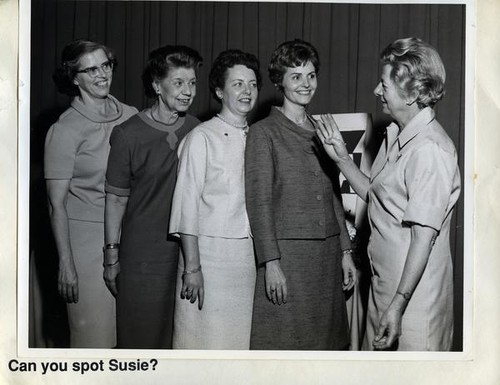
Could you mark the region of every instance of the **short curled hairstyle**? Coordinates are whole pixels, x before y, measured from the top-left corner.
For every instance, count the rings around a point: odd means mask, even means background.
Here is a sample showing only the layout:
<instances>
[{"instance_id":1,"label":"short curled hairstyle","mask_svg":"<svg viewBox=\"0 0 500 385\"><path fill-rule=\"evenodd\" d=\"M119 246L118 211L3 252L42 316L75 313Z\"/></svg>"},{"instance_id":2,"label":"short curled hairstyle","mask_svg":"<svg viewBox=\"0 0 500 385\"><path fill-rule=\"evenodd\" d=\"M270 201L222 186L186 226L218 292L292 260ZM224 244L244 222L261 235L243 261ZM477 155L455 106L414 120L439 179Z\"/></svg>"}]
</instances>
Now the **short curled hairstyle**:
<instances>
[{"instance_id":1,"label":"short curled hairstyle","mask_svg":"<svg viewBox=\"0 0 500 385\"><path fill-rule=\"evenodd\" d=\"M146 96L154 98L157 95L152 85L153 81L159 81L168 76L170 70L178 68L187 68L196 70L202 65L203 59L197 51L189 47L180 45L166 45L151 51L142 76L143 84Z\"/></svg>"},{"instance_id":2,"label":"short curled hairstyle","mask_svg":"<svg viewBox=\"0 0 500 385\"><path fill-rule=\"evenodd\" d=\"M103 44L89 40L77 39L67 44L63 49L61 56L61 64L55 71L52 77L57 87L58 91L69 96L76 96L80 95L79 88L73 82L79 68L79 61L83 55L102 49L105 53L109 61L113 63L113 70L116 68L117 64L116 58L112 50Z\"/></svg>"},{"instance_id":3,"label":"short curled hairstyle","mask_svg":"<svg viewBox=\"0 0 500 385\"><path fill-rule=\"evenodd\" d=\"M308 42L298 39L294 40L285 42L279 45L272 54L268 68L268 74L271 81L274 84L281 90L283 78L288 68L293 68L301 66L309 62L313 63L316 73L319 73L320 65L319 56L315 47Z\"/></svg>"},{"instance_id":4,"label":"short curled hairstyle","mask_svg":"<svg viewBox=\"0 0 500 385\"><path fill-rule=\"evenodd\" d=\"M220 102L220 100L217 96L216 91L218 89L223 89L228 76L227 71L236 65L242 65L254 71L257 82L257 87L259 91L262 85L262 79L260 71L260 65L259 61L255 55L235 49L230 49L220 53L213 63L211 69L209 76L209 87L214 99Z\"/></svg>"},{"instance_id":5,"label":"short curled hairstyle","mask_svg":"<svg viewBox=\"0 0 500 385\"><path fill-rule=\"evenodd\" d=\"M390 77L400 89L402 96L417 95L417 104L420 109L428 106L433 107L438 101L442 99L445 93L445 84L446 74L444 66L440 57L436 49L429 44L417 38L411 37L397 40L387 46L380 55L381 63L391 65Z\"/></svg>"}]
</instances>

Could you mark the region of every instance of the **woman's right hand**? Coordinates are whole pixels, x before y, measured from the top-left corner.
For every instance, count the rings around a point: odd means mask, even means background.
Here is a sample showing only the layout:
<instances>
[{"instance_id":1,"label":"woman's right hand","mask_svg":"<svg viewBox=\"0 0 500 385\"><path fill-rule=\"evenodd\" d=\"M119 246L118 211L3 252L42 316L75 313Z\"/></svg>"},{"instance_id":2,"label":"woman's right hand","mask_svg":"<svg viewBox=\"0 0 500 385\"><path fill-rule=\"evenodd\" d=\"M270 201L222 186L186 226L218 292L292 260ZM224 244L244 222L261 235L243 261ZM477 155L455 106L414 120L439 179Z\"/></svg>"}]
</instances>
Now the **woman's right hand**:
<instances>
[{"instance_id":1,"label":"woman's right hand","mask_svg":"<svg viewBox=\"0 0 500 385\"><path fill-rule=\"evenodd\" d=\"M288 297L287 289L286 278L281 268L279 259L275 259L277 260L272 260L266 263L265 268L265 277L266 293L269 300L278 305L285 304L287 301L287 295Z\"/></svg>"},{"instance_id":2,"label":"woman's right hand","mask_svg":"<svg viewBox=\"0 0 500 385\"><path fill-rule=\"evenodd\" d=\"M327 153L335 162L339 162L340 160L349 158L349 154L342 136L338 127L332 115L330 114L323 114L320 119L316 120L317 124L316 132L323 145L324 148Z\"/></svg>"},{"instance_id":3,"label":"woman's right hand","mask_svg":"<svg viewBox=\"0 0 500 385\"><path fill-rule=\"evenodd\" d=\"M59 293L64 300L68 303L77 303L79 294L78 291L78 277L74 263L72 259L66 262L60 262L59 270L58 283L58 289Z\"/></svg>"},{"instance_id":4,"label":"woman's right hand","mask_svg":"<svg viewBox=\"0 0 500 385\"><path fill-rule=\"evenodd\" d=\"M201 270L193 273L183 274L183 284L181 290L180 295L182 299L186 299L193 303L198 299L198 307L200 311L203 307L204 297L204 282L203 275Z\"/></svg>"}]
</instances>

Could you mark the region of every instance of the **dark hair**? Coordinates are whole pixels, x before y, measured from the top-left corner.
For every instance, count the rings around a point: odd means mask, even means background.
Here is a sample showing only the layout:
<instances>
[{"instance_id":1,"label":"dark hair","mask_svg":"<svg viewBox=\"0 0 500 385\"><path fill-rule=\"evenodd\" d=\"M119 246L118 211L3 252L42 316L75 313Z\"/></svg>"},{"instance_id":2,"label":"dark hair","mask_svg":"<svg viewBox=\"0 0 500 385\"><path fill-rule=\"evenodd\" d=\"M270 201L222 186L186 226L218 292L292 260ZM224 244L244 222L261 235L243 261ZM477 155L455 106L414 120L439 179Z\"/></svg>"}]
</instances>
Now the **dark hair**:
<instances>
[{"instance_id":1,"label":"dark hair","mask_svg":"<svg viewBox=\"0 0 500 385\"><path fill-rule=\"evenodd\" d=\"M117 61L112 50L106 46L100 43L81 39L77 39L69 43L63 48L61 56L61 66L56 69L52 77L57 87L58 91L69 96L78 96L80 93L79 88L73 82L74 79L79 68L79 61L82 56L100 49L104 51L109 61L113 63L113 69L116 69Z\"/></svg>"},{"instance_id":2,"label":"dark hair","mask_svg":"<svg viewBox=\"0 0 500 385\"><path fill-rule=\"evenodd\" d=\"M445 86L446 73L441 59L436 49L429 44L417 38L411 37L397 40L387 46L382 52L380 56L382 64L389 64L391 68L390 76L399 88L404 97L416 93L417 97L417 103L420 109L428 106L432 107L445 95Z\"/></svg>"},{"instance_id":3,"label":"dark hair","mask_svg":"<svg viewBox=\"0 0 500 385\"><path fill-rule=\"evenodd\" d=\"M185 46L179 45L174 46L170 45L166 45L150 52L146 66L142 76L143 85L145 90L145 94L149 97L156 97L156 93L151 84L156 80L161 80L168 76L169 71L174 68L191 68L195 70L201 66L203 59L196 50Z\"/></svg>"},{"instance_id":4,"label":"dark hair","mask_svg":"<svg viewBox=\"0 0 500 385\"><path fill-rule=\"evenodd\" d=\"M235 49L230 49L220 53L213 63L211 69L209 76L209 87L212 94L215 99L220 102L220 100L215 93L217 89L223 89L227 78L227 70L237 65L243 65L254 71L257 82L257 88L260 90L262 83L262 78L260 72L260 65L259 61L255 55Z\"/></svg>"},{"instance_id":5,"label":"dark hair","mask_svg":"<svg viewBox=\"0 0 500 385\"><path fill-rule=\"evenodd\" d=\"M285 42L279 45L272 54L268 68L268 72L271 82L277 86L280 90L282 89L281 85L283 80L283 77L287 70L287 68L294 68L306 64L307 62L311 62L315 69L316 73L319 73L320 65L319 56L317 51L313 45L305 41L298 39Z\"/></svg>"}]
</instances>

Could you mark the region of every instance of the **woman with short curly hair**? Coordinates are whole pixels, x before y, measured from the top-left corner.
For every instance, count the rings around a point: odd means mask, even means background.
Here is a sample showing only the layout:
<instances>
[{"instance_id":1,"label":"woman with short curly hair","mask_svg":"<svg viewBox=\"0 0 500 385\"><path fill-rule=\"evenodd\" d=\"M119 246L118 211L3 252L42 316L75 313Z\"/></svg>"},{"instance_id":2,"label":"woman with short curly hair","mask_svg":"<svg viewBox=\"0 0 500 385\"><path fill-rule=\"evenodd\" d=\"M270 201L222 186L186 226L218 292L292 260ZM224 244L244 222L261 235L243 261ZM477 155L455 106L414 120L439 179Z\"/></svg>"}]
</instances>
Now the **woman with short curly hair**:
<instances>
[{"instance_id":1,"label":"woman with short curly hair","mask_svg":"<svg viewBox=\"0 0 500 385\"><path fill-rule=\"evenodd\" d=\"M317 76L320 68L319 56L314 46L307 41L295 40L282 43L273 52L268 69L270 79L283 94L283 105L272 108L268 117L252 125L249 132L246 153L246 186L247 208L254 241L258 266L252 325L251 349L292 350L343 350L349 347L347 312L343 290L351 290L357 277L351 255L351 245L345 222L337 169L316 142L315 122L307 110L319 84Z\"/></svg>"},{"instance_id":2,"label":"woman with short curly hair","mask_svg":"<svg viewBox=\"0 0 500 385\"><path fill-rule=\"evenodd\" d=\"M381 53L382 71L381 80L373 91L382 103L383 111L395 120L387 129L386 137L373 164L370 176L365 175L358 169L349 156L333 117L325 116L318 133L327 151L360 197L367 201L371 232L368 248L373 273L367 315L367 328L363 345L364 350L446 351L451 349L453 330L453 270L449 239L452 213L460 194L460 177L455 146L435 117L433 106L444 96L445 70L436 48L417 38L403 38L390 43Z\"/></svg>"}]
</instances>

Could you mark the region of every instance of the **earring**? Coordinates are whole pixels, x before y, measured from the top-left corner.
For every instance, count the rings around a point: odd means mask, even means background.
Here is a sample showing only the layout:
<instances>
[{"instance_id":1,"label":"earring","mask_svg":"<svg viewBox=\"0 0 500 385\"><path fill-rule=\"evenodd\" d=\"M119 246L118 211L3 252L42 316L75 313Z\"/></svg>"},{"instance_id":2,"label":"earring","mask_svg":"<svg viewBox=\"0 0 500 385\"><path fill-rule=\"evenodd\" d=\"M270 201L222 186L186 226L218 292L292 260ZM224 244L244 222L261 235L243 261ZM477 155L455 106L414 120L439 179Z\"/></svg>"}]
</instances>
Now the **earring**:
<instances>
[{"instance_id":1,"label":"earring","mask_svg":"<svg viewBox=\"0 0 500 385\"><path fill-rule=\"evenodd\" d=\"M158 89L154 90L156 91L156 95L157 93L158 95L162 92Z\"/></svg>"}]
</instances>

